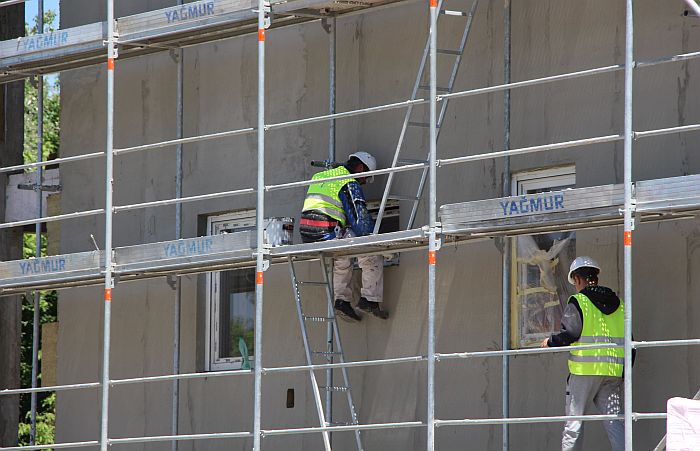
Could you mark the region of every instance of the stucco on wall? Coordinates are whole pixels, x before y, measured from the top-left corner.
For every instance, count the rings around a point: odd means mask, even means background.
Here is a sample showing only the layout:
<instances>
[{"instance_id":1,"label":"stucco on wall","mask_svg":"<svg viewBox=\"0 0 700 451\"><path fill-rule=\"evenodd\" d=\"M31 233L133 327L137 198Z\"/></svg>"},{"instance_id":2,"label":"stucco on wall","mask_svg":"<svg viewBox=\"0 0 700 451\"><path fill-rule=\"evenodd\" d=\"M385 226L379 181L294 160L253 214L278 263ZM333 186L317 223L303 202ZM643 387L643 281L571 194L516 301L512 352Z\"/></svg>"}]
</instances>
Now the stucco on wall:
<instances>
[{"instance_id":1,"label":"stucco on wall","mask_svg":"<svg viewBox=\"0 0 700 451\"><path fill-rule=\"evenodd\" d=\"M624 35L622 2L545 0L513 4L513 81L623 62ZM426 37L426 7L416 3L379 12L338 19L338 111L407 99ZM698 281L700 229L694 220L639 226L635 241L634 270L635 336L639 339L678 338L698 335ZM458 247L446 244L438 255L437 345L439 353L500 348L501 255L491 240ZM622 132L622 72L516 90L512 94L512 147L519 147ZM251 35L185 50L185 136L252 126L256 119L256 40ZM164 280L118 284L113 294L112 378L165 374L171 371L174 293ZM317 22L272 31L268 34L266 106L269 123L322 114L327 111L327 36ZM357 360L425 354L427 272L424 252L403 253L400 266L386 269L385 301L392 318L384 323L369 317L360 324L341 324L347 359ZM167 52L116 63L115 146L121 147L173 138L175 131L175 63ZM65 383L99 380L101 356L101 290L81 287L60 293L58 382ZM424 364L351 369L350 373L362 423L424 420L426 407ZM695 79L699 62L686 62L639 70L635 80L635 130L698 122L700 86ZM252 430L252 379L241 376L182 382L180 433ZM439 363L437 374L437 418L500 417L501 361L493 358ZM187 145L184 150L184 195L193 195L255 185L255 137L251 135ZM69 71L62 75L62 153L67 156L104 148L105 75L102 67ZM503 95L498 93L451 101L439 142L440 158L502 150ZM635 410L662 411L669 396L693 394L699 386L696 349L677 348L669 351L640 350L635 370ZM565 356L513 357L510 407L512 416L564 414ZM301 364L304 356L286 267L273 267L265 278L264 361L265 366ZM637 59L697 50L700 37L697 19L683 17L681 3L637 0ZM114 388L110 411L110 437L169 434L170 382ZM115 203L119 205L174 197L174 149L163 149L118 157L115 164ZM456 87L465 89L502 83L502 3L481 1ZM268 185L311 177L309 161L327 156L326 123L269 132L265 172ZM622 182L621 144L607 144L512 158L513 171L575 163L578 187ZM317 425L306 373L264 377L263 425L270 428ZM633 176L642 179L697 173L700 168L694 133L636 141ZM338 156L362 149L375 153L381 167L390 163L403 116L401 110L338 120ZM439 204L499 196L502 161L486 161L439 169ZM201 371L203 347L203 276L183 277L182 372ZM57 441L95 439L98 431L98 393L93 391L58 394ZM120 213L115 218L115 246L174 239L173 206ZM62 212L102 207L104 170L100 161L82 161L63 171ZM603 265L602 283L622 292L622 246L619 228L577 232L577 253L594 255ZM500 449L501 427L438 428L438 449ZM561 424L511 427L512 450L557 450ZM184 205L184 236L195 236L201 215L255 207L255 198L244 196ZM103 219L70 220L61 230L61 253L92 249L91 232L102 247ZM366 449L422 449L426 437L423 429L365 432ZM105 8L92 0L74 0L62 6L63 27L100 20ZM298 216L304 190L288 190L266 195L266 216ZM321 450L318 436L265 438L266 449ZM665 432L662 421L635 427L635 442L641 448L651 448ZM179 449L250 449L250 440L182 442ZM590 424L585 450L605 449L606 441L600 424ZM461 25L451 17L441 21L441 45L450 46ZM121 0L119 15L161 6L168 2L140 2ZM425 155L426 137L408 135L410 158ZM414 175L397 176L396 192L408 194L416 183ZM334 434L335 450L352 450L352 434ZM287 388L295 389L297 404L293 410L284 407ZM380 197L382 178L366 189L371 197ZM128 446L132 449L169 449L168 443ZM302 274L311 278L317 268L302 264ZM450 64L441 59L442 76ZM461 1L451 7L469 7Z\"/></svg>"}]
</instances>

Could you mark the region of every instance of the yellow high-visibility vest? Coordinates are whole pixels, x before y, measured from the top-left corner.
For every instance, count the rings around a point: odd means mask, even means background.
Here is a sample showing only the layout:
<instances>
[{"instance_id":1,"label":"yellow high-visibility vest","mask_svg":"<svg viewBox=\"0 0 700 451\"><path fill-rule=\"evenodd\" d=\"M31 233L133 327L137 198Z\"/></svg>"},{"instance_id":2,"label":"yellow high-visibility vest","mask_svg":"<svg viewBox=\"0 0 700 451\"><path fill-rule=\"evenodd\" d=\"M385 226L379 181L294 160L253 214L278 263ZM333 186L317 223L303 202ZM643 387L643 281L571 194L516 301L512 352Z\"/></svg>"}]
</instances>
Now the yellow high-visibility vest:
<instances>
[{"instance_id":1,"label":"yellow high-visibility vest","mask_svg":"<svg viewBox=\"0 0 700 451\"><path fill-rule=\"evenodd\" d=\"M621 299L620 305L616 311L609 315L602 313L584 294L578 293L573 296L577 299L583 315L583 326L580 339L572 345L587 345L601 343L610 343L624 345L624 306ZM583 375L614 376L622 377L624 365L624 348L619 348L611 348L576 350L571 351L568 363L570 374Z\"/></svg>"},{"instance_id":2,"label":"yellow high-visibility vest","mask_svg":"<svg viewBox=\"0 0 700 451\"><path fill-rule=\"evenodd\" d=\"M345 226L347 220L339 194L340 190L348 183L356 179L352 179L334 180L325 182L315 183L309 186L302 210L304 212L312 210L326 215L337 220L340 226ZM339 167L320 172L313 176L311 180L319 180L327 178L341 176L351 174L343 165Z\"/></svg>"}]
</instances>

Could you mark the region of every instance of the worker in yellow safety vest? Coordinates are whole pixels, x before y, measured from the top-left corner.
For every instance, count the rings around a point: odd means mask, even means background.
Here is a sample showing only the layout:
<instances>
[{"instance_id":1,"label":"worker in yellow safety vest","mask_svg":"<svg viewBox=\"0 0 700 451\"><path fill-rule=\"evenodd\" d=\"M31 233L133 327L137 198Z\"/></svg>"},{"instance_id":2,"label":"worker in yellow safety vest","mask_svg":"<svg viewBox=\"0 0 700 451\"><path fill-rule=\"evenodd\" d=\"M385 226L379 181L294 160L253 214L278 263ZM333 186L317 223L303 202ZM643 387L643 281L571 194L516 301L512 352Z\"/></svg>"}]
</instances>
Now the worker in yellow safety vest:
<instances>
[{"instance_id":1,"label":"worker in yellow safety vest","mask_svg":"<svg viewBox=\"0 0 700 451\"><path fill-rule=\"evenodd\" d=\"M561 319L561 331L544 340L540 346L547 347L589 345L599 343L624 344L624 305L621 299L609 288L597 284L600 267L591 257L581 256L572 261L567 280L576 287L577 293L570 297ZM591 399L601 414L621 415L623 411L623 385L624 351L621 347L575 350L570 352L568 363L570 375L567 380L566 397L566 416L584 415L587 402ZM579 420L566 421L562 441L562 451L582 450L584 422ZM624 425L622 420L603 421L613 451L624 451Z\"/></svg>"},{"instance_id":2,"label":"worker in yellow safety vest","mask_svg":"<svg viewBox=\"0 0 700 451\"><path fill-rule=\"evenodd\" d=\"M305 243L372 234L375 223L367 209L365 197L360 186L371 180L371 177L363 177L361 173L376 170L376 160L369 152L359 151L350 155L348 160L344 165L317 173L311 179L319 181L309 186L302 210L300 221L300 234ZM357 257L358 266L362 269L362 287L357 308L382 319L388 319L388 313L381 308L383 293L383 255ZM347 257L335 258L333 271L334 307L340 318L359 322L362 318L351 304L353 296L351 285L353 266L352 259ZM354 178L324 181L329 178L351 175L356 174Z\"/></svg>"}]
</instances>

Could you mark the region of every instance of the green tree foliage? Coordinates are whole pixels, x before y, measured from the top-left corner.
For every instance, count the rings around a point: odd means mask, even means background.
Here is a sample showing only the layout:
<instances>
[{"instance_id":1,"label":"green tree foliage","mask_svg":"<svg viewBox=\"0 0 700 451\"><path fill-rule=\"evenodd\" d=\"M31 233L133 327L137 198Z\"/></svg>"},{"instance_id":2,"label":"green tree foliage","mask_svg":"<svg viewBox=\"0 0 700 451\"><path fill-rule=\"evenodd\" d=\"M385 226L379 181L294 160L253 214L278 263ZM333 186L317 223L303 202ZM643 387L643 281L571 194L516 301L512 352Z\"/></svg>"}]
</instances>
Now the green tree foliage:
<instances>
[{"instance_id":1,"label":"green tree foliage","mask_svg":"<svg viewBox=\"0 0 700 451\"><path fill-rule=\"evenodd\" d=\"M60 137L60 106L59 85L56 77L45 77L43 100L44 104L43 123L44 140L43 155L44 160L52 159L58 156ZM38 83L36 77L25 81L24 128L24 146L23 153L25 163L36 162L37 151L38 109ZM44 19L45 31L50 32L55 31L53 24L57 15L54 11L47 11ZM26 26L27 35L37 34L37 19L35 18L33 27Z\"/></svg>"},{"instance_id":2,"label":"green tree foliage","mask_svg":"<svg viewBox=\"0 0 700 451\"><path fill-rule=\"evenodd\" d=\"M43 160L49 160L58 157L60 138L60 101L58 80L54 77L45 77L43 100L44 107L43 116ZM36 78L25 81L24 130L24 145L23 154L25 163L37 162L38 98L38 84ZM21 374L21 383L23 387L31 387L33 320L33 298L28 296L23 298L22 309ZM36 444L49 444L54 443L56 393L39 393L37 407ZM19 445L28 445L30 440L31 409L31 395L21 396L20 407ZM57 318L57 291L40 292L40 324L55 322ZM30 258L36 255L36 235L32 233L24 233L23 258ZM47 11L44 18L45 31L54 31L55 12ZM38 34L37 18L35 18L33 27L26 26L27 35ZM41 255L46 255L46 239L42 243ZM39 386L42 375L38 374ZM41 351L39 351L39 362L41 362Z\"/></svg>"},{"instance_id":3,"label":"green tree foliage","mask_svg":"<svg viewBox=\"0 0 700 451\"><path fill-rule=\"evenodd\" d=\"M22 329L20 375L22 387L31 387L32 342L33 330L33 297L24 295L22 305ZM37 427L36 444L49 444L54 442L55 414L55 393L43 392L38 394L37 411ZM20 397L20 409L19 444L24 445L29 445L31 418L30 414L31 404L31 397L28 393ZM57 318L57 291L40 292L40 324L55 322ZM23 258L30 258L35 256L36 242L34 233L24 233L24 240ZM41 255L46 255L46 242L45 238L42 242L42 250ZM39 385L41 385L41 373L38 377ZM38 357L41 366L41 350Z\"/></svg>"}]
</instances>

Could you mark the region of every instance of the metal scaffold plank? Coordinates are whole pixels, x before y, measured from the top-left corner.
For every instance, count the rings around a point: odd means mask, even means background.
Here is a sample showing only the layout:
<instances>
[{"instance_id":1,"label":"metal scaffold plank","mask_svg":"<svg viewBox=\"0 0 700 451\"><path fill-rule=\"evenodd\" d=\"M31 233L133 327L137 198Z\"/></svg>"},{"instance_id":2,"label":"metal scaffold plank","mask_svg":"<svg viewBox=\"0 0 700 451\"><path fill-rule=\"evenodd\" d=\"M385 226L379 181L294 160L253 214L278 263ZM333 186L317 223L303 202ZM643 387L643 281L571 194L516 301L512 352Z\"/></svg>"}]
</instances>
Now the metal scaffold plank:
<instances>
[{"instance_id":1,"label":"metal scaffold plank","mask_svg":"<svg viewBox=\"0 0 700 451\"><path fill-rule=\"evenodd\" d=\"M450 204L439 207L442 233L462 240L507 234L529 234L545 230L579 229L615 225L622 223L620 211L624 203L623 184L598 186ZM198 237L114 248L114 271L123 281L155 277L173 273L184 274L238 267L253 266L255 262L253 252L257 245L254 230L227 234ZM0 294L9 294L22 292L29 288L57 288L100 282L104 271L104 256L101 250L22 260L0 262ZM329 256L375 254L423 249L427 246L427 234L423 228L316 243L286 245L270 248L269 258L273 264L286 262L288 256L304 259L317 259L322 254ZM679 216L694 216L700 209L700 174L636 182L637 211L641 221L653 221Z\"/></svg>"},{"instance_id":2,"label":"metal scaffold plank","mask_svg":"<svg viewBox=\"0 0 700 451\"><path fill-rule=\"evenodd\" d=\"M139 56L172 48L211 42L256 31L257 0L201 0L180 6L174 6L115 19L116 43L120 48L119 59ZM105 44L107 37L107 22L99 22L0 42L0 84L24 78L29 75L49 73L104 63L106 59ZM313 20L309 15L294 16L294 12L315 9L340 14L397 3L402 0L386 1L369 1L350 5L320 0L294 0L283 2L275 2L272 6L273 13L278 14L273 26L278 27Z\"/></svg>"},{"instance_id":3,"label":"metal scaffold plank","mask_svg":"<svg viewBox=\"0 0 700 451\"><path fill-rule=\"evenodd\" d=\"M486 236L505 234L530 234L548 230L577 229L619 224L623 221L620 211L624 204L624 185L618 184L564 190L443 205L439 208L443 234ZM636 209L642 221L652 221L679 214L688 215L700 210L700 175L693 175L636 182L635 186L637 201Z\"/></svg>"}]
</instances>

